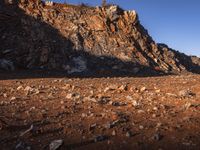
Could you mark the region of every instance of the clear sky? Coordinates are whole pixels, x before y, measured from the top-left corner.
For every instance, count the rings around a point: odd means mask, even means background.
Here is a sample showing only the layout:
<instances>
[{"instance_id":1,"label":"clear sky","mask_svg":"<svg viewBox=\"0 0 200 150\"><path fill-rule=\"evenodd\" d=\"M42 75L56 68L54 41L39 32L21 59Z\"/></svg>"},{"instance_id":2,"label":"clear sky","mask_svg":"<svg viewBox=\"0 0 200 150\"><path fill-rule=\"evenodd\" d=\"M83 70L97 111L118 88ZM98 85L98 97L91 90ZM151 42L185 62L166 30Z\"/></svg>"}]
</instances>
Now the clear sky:
<instances>
[{"instance_id":1,"label":"clear sky","mask_svg":"<svg viewBox=\"0 0 200 150\"><path fill-rule=\"evenodd\" d=\"M116 4L120 5L123 9L130 10L135 10L138 12L140 20L142 24L149 32L149 33L157 43L164 43L173 48L187 54L200 56L200 0L107 0L107 2ZM100 5L102 0L53 0L60 3L65 1L69 3L75 4L83 2L92 5Z\"/></svg>"}]
</instances>

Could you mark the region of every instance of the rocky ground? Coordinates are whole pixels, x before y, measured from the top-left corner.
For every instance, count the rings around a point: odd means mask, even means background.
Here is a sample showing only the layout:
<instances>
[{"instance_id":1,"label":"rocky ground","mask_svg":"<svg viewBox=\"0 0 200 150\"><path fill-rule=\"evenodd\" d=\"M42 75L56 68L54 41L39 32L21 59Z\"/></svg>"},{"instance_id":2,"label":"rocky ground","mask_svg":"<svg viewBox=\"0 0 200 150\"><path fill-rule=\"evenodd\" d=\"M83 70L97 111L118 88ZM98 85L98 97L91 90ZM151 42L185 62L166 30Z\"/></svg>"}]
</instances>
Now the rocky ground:
<instances>
[{"instance_id":1,"label":"rocky ground","mask_svg":"<svg viewBox=\"0 0 200 150\"><path fill-rule=\"evenodd\" d=\"M138 14L134 10L130 11L124 10L118 6L114 5L92 7L84 5L74 5L45 2L38 0L5 0L0 2L0 131L0 149L5 150L15 149L20 150L33 150L48 149L52 150L63 149L152 149L158 150L173 149L200 149L200 75L200 58L186 55L170 48L166 45L156 43L140 23ZM4 71L12 71L10 73Z\"/></svg>"},{"instance_id":2,"label":"rocky ground","mask_svg":"<svg viewBox=\"0 0 200 150\"><path fill-rule=\"evenodd\" d=\"M15 74L0 74L0 144L2 150L16 149L20 150L29 149L49 149L53 150L58 148L63 149L145 149L155 149L159 150L172 149L200 149L200 79L200 75L186 75L174 76L152 77L143 77L83 78L51 77L41 78L34 76L26 78Z\"/></svg>"}]
</instances>

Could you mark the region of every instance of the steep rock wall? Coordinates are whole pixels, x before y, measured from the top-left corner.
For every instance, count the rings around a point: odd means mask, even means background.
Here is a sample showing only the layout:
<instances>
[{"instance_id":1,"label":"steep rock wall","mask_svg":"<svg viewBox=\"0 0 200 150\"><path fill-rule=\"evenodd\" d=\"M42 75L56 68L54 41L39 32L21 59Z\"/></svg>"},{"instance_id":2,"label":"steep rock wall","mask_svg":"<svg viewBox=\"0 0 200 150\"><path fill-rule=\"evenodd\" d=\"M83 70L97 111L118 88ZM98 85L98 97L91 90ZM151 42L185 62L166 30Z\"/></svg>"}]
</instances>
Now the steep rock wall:
<instances>
[{"instance_id":1,"label":"steep rock wall","mask_svg":"<svg viewBox=\"0 0 200 150\"><path fill-rule=\"evenodd\" d=\"M199 71L198 63L193 63L191 57L185 55L173 50L162 44L156 44L141 24L135 11L125 11L117 6L99 7L91 7L82 5L78 6L60 4L46 5L43 2L35 0L22 0L10 4L2 5L0 12L0 34L0 52L1 68L12 69L49 69L64 70L69 73L84 72L104 72L108 71L112 72L137 73L164 72L168 73L171 72L175 73L185 71Z\"/></svg>"}]
</instances>

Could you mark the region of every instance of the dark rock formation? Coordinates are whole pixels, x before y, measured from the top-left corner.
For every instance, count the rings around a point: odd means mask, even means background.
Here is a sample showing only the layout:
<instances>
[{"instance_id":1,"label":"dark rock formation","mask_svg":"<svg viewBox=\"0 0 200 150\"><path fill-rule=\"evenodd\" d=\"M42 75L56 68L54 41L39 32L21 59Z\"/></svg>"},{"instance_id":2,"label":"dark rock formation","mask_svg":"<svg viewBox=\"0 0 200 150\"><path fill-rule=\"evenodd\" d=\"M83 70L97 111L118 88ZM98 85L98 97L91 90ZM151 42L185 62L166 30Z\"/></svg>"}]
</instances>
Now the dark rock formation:
<instances>
[{"instance_id":1,"label":"dark rock formation","mask_svg":"<svg viewBox=\"0 0 200 150\"><path fill-rule=\"evenodd\" d=\"M169 48L163 44L156 44L141 24L135 11L125 11L117 6L101 7L91 7L82 5L78 6L63 4L46 4L38 0L19 0L18 3L11 1L5 5L1 4L0 11L0 68L9 70L20 69L36 69L63 70L69 73L125 73L135 74L139 73L143 74L158 73L177 73L185 71L194 72L198 73L200 69L199 66L199 58L190 57Z\"/></svg>"}]
</instances>

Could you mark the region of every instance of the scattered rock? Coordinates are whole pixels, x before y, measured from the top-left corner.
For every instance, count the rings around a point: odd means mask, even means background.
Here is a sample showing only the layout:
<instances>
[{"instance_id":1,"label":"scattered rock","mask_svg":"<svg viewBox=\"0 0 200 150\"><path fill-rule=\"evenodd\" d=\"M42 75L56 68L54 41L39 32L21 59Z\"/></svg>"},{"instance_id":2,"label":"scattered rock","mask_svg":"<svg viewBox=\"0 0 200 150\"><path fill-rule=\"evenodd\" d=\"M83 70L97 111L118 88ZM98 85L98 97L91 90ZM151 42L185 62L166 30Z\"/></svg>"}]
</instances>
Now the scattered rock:
<instances>
[{"instance_id":1,"label":"scattered rock","mask_svg":"<svg viewBox=\"0 0 200 150\"><path fill-rule=\"evenodd\" d=\"M192 104L188 102L184 105L184 107L186 110L190 108L191 106L192 108Z\"/></svg>"},{"instance_id":2,"label":"scattered rock","mask_svg":"<svg viewBox=\"0 0 200 150\"><path fill-rule=\"evenodd\" d=\"M26 93L26 95L33 94L39 94L40 93L39 89L30 87L31 86L26 86L24 90Z\"/></svg>"},{"instance_id":3,"label":"scattered rock","mask_svg":"<svg viewBox=\"0 0 200 150\"><path fill-rule=\"evenodd\" d=\"M126 132L126 137L131 137L132 135L133 134L129 131Z\"/></svg>"},{"instance_id":4,"label":"scattered rock","mask_svg":"<svg viewBox=\"0 0 200 150\"><path fill-rule=\"evenodd\" d=\"M111 122L107 123L103 126L107 129L109 129L113 127L114 126L113 123L109 123Z\"/></svg>"},{"instance_id":5,"label":"scattered rock","mask_svg":"<svg viewBox=\"0 0 200 150\"><path fill-rule=\"evenodd\" d=\"M61 139L57 140L55 140L51 142L49 146L49 150L55 150L59 149L62 145L63 144L63 140Z\"/></svg>"},{"instance_id":6,"label":"scattered rock","mask_svg":"<svg viewBox=\"0 0 200 150\"><path fill-rule=\"evenodd\" d=\"M66 85L62 87L63 90L67 90L71 88L73 86L69 84L64 84Z\"/></svg>"},{"instance_id":7,"label":"scattered rock","mask_svg":"<svg viewBox=\"0 0 200 150\"><path fill-rule=\"evenodd\" d=\"M177 97L177 95L172 93L166 93L167 96L172 97Z\"/></svg>"},{"instance_id":8,"label":"scattered rock","mask_svg":"<svg viewBox=\"0 0 200 150\"><path fill-rule=\"evenodd\" d=\"M156 93L160 93L162 91L160 89L156 89L155 91Z\"/></svg>"},{"instance_id":9,"label":"scattered rock","mask_svg":"<svg viewBox=\"0 0 200 150\"><path fill-rule=\"evenodd\" d=\"M14 63L9 60L4 59L0 59L0 69L1 69L9 71L14 71L15 69L14 65L12 64Z\"/></svg>"},{"instance_id":10,"label":"scattered rock","mask_svg":"<svg viewBox=\"0 0 200 150\"><path fill-rule=\"evenodd\" d=\"M158 116L156 114L152 114L152 117L155 118Z\"/></svg>"},{"instance_id":11,"label":"scattered rock","mask_svg":"<svg viewBox=\"0 0 200 150\"><path fill-rule=\"evenodd\" d=\"M138 110L138 112L137 110L138 114L142 114L146 112L143 110Z\"/></svg>"},{"instance_id":12,"label":"scattered rock","mask_svg":"<svg viewBox=\"0 0 200 150\"><path fill-rule=\"evenodd\" d=\"M21 141L16 145L15 150L31 150L31 147L27 144Z\"/></svg>"},{"instance_id":13,"label":"scattered rock","mask_svg":"<svg viewBox=\"0 0 200 150\"><path fill-rule=\"evenodd\" d=\"M87 117L87 114L86 113L82 113L81 116L83 118Z\"/></svg>"},{"instance_id":14,"label":"scattered rock","mask_svg":"<svg viewBox=\"0 0 200 150\"><path fill-rule=\"evenodd\" d=\"M10 101L16 100L16 97L11 97Z\"/></svg>"},{"instance_id":15,"label":"scattered rock","mask_svg":"<svg viewBox=\"0 0 200 150\"><path fill-rule=\"evenodd\" d=\"M108 137L104 135L99 135L95 137L94 140L95 143L98 142L104 141L108 139Z\"/></svg>"},{"instance_id":16,"label":"scattered rock","mask_svg":"<svg viewBox=\"0 0 200 150\"><path fill-rule=\"evenodd\" d=\"M68 94L67 94L66 98L68 99L72 99L73 95L74 94L70 93Z\"/></svg>"},{"instance_id":17,"label":"scattered rock","mask_svg":"<svg viewBox=\"0 0 200 150\"><path fill-rule=\"evenodd\" d=\"M104 91L105 92L112 91L118 89L118 86L116 85L111 85L107 87L106 87Z\"/></svg>"},{"instance_id":18,"label":"scattered rock","mask_svg":"<svg viewBox=\"0 0 200 150\"><path fill-rule=\"evenodd\" d=\"M191 98L195 96L196 94L189 90L181 90L178 94L180 97L185 98Z\"/></svg>"},{"instance_id":19,"label":"scattered rock","mask_svg":"<svg viewBox=\"0 0 200 150\"><path fill-rule=\"evenodd\" d=\"M114 129L112 132L113 137L114 136L116 135L116 131Z\"/></svg>"},{"instance_id":20,"label":"scattered rock","mask_svg":"<svg viewBox=\"0 0 200 150\"><path fill-rule=\"evenodd\" d=\"M3 128L3 125L0 120L0 132Z\"/></svg>"},{"instance_id":21,"label":"scattered rock","mask_svg":"<svg viewBox=\"0 0 200 150\"><path fill-rule=\"evenodd\" d=\"M8 97L6 93L3 93L3 97L6 98Z\"/></svg>"},{"instance_id":22,"label":"scattered rock","mask_svg":"<svg viewBox=\"0 0 200 150\"><path fill-rule=\"evenodd\" d=\"M140 90L140 92L142 92L146 91L146 87L142 87Z\"/></svg>"},{"instance_id":23,"label":"scattered rock","mask_svg":"<svg viewBox=\"0 0 200 150\"><path fill-rule=\"evenodd\" d=\"M108 104L110 100L109 97L107 97L103 96L99 98L98 103L102 105L107 104Z\"/></svg>"},{"instance_id":24,"label":"scattered rock","mask_svg":"<svg viewBox=\"0 0 200 150\"><path fill-rule=\"evenodd\" d=\"M155 111L158 111L158 107L153 107L154 112Z\"/></svg>"},{"instance_id":25,"label":"scattered rock","mask_svg":"<svg viewBox=\"0 0 200 150\"><path fill-rule=\"evenodd\" d=\"M94 130L97 125L95 122L94 124L90 125L89 130Z\"/></svg>"},{"instance_id":26,"label":"scattered rock","mask_svg":"<svg viewBox=\"0 0 200 150\"><path fill-rule=\"evenodd\" d=\"M144 129L144 126L143 125L139 125L139 129L142 130Z\"/></svg>"},{"instance_id":27,"label":"scattered rock","mask_svg":"<svg viewBox=\"0 0 200 150\"><path fill-rule=\"evenodd\" d=\"M134 107L137 107L141 104L135 100L134 101L133 99L132 104Z\"/></svg>"},{"instance_id":28,"label":"scattered rock","mask_svg":"<svg viewBox=\"0 0 200 150\"><path fill-rule=\"evenodd\" d=\"M128 90L128 86L126 85L121 85L118 89L121 91L127 91Z\"/></svg>"},{"instance_id":29,"label":"scattered rock","mask_svg":"<svg viewBox=\"0 0 200 150\"><path fill-rule=\"evenodd\" d=\"M34 126L32 125L31 124L30 128L20 134L20 138L21 137L33 130Z\"/></svg>"},{"instance_id":30,"label":"scattered rock","mask_svg":"<svg viewBox=\"0 0 200 150\"><path fill-rule=\"evenodd\" d=\"M161 140L163 136L158 133L157 133L153 135L152 139L156 141L160 141Z\"/></svg>"},{"instance_id":31,"label":"scattered rock","mask_svg":"<svg viewBox=\"0 0 200 150\"><path fill-rule=\"evenodd\" d=\"M116 101L112 102L112 105L115 106L126 106L128 104L125 102L119 102Z\"/></svg>"},{"instance_id":32,"label":"scattered rock","mask_svg":"<svg viewBox=\"0 0 200 150\"><path fill-rule=\"evenodd\" d=\"M128 95L127 97L126 95L126 99L130 101L134 100L133 99L133 97Z\"/></svg>"},{"instance_id":33,"label":"scattered rock","mask_svg":"<svg viewBox=\"0 0 200 150\"><path fill-rule=\"evenodd\" d=\"M18 86L17 88L17 92L18 91L23 89L23 86Z\"/></svg>"},{"instance_id":34,"label":"scattered rock","mask_svg":"<svg viewBox=\"0 0 200 150\"><path fill-rule=\"evenodd\" d=\"M83 57L79 56L77 57L75 57L73 58L71 63L73 64L71 66L67 66L65 70L67 70L69 74L77 73L81 73L86 71L87 69L87 63L85 59Z\"/></svg>"}]
</instances>

